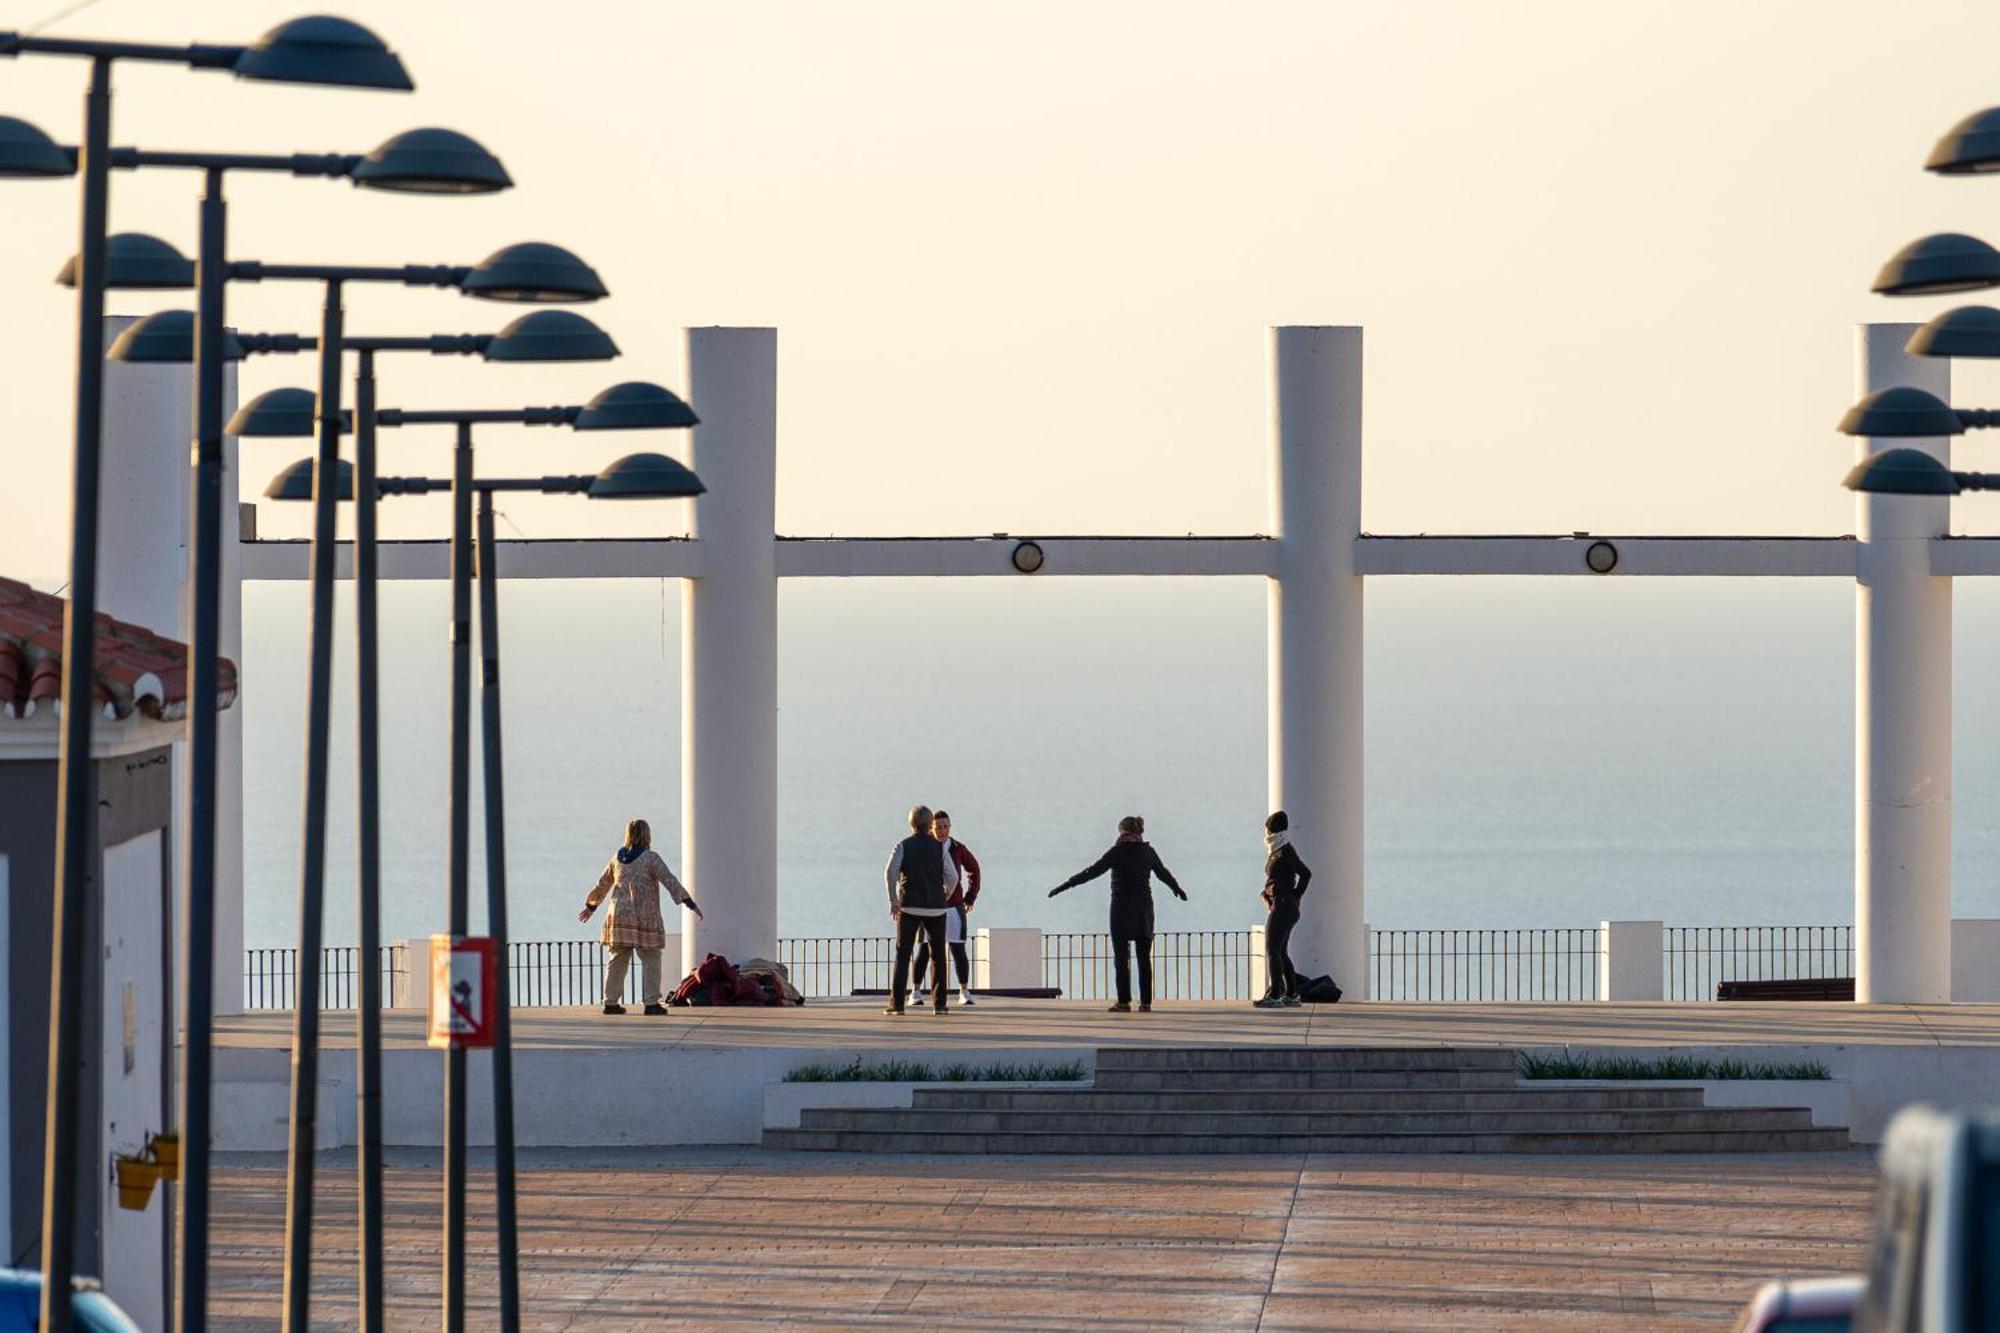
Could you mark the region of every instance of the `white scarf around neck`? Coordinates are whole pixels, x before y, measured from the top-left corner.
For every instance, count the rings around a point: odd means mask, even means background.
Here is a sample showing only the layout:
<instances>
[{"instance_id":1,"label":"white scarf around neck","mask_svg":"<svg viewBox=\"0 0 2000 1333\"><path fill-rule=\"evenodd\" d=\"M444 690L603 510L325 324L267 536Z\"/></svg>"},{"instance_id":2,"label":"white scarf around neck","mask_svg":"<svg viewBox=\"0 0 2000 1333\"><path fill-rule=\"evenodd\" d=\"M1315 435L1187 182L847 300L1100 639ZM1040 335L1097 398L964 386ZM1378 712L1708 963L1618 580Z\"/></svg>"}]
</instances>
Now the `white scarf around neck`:
<instances>
[{"instance_id":1,"label":"white scarf around neck","mask_svg":"<svg viewBox=\"0 0 2000 1333\"><path fill-rule=\"evenodd\" d=\"M1274 854L1291 843L1292 839L1292 830L1288 829L1274 832L1268 831L1264 834L1268 852Z\"/></svg>"}]
</instances>

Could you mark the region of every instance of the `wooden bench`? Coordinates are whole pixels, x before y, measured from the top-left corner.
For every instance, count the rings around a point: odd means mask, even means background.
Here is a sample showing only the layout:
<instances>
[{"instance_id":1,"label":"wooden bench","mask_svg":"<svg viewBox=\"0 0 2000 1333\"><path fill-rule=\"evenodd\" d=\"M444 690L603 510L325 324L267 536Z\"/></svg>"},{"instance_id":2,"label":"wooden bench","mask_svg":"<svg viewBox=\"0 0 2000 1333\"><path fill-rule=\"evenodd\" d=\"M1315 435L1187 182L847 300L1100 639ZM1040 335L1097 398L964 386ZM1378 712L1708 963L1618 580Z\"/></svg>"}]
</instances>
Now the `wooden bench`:
<instances>
[{"instance_id":1,"label":"wooden bench","mask_svg":"<svg viewBox=\"0 0 2000 1333\"><path fill-rule=\"evenodd\" d=\"M1855 997L1855 980L1850 977L1840 978L1804 978L1722 981L1717 984L1715 998L1719 1001L1853 1001Z\"/></svg>"}]
</instances>

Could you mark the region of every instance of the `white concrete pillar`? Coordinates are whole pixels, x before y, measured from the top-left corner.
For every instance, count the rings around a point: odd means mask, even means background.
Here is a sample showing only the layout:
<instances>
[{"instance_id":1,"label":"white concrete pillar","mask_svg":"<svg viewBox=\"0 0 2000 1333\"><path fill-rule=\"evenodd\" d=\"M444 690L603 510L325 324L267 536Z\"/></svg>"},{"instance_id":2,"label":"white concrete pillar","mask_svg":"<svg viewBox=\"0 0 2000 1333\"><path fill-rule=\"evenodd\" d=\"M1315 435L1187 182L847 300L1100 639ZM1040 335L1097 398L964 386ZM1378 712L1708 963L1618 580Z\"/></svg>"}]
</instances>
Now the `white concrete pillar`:
<instances>
[{"instance_id":1,"label":"white concrete pillar","mask_svg":"<svg viewBox=\"0 0 2000 1333\"><path fill-rule=\"evenodd\" d=\"M973 986L974 990L1039 988L1044 985L1042 931L1037 928L980 928L974 931L973 966Z\"/></svg>"},{"instance_id":2,"label":"white concrete pillar","mask_svg":"<svg viewBox=\"0 0 2000 1333\"><path fill-rule=\"evenodd\" d=\"M1955 1003L2000 1003L2000 919L1954 919L1951 924L1951 1000Z\"/></svg>"},{"instance_id":3,"label":"white concrete pillar","mask_svg":"<svg viewBox=\"0 0 2000 1333\"><path fill-rule=\"evenodd\" d=\"M1269 973L1267 952L1268 934L1266 924L1253 924L1249 930L1249 993L1247 998L1258 999L1269 992Z\"/></svg>"},{"instance_id":4,"label":"white concrete pillar","mask_svg":"<svg viewBox=\"0 0 2000 1333\"><path fill-rule=\"evenodd\" d=\"M1602 921L1599 926L1597 988L1600 1001L1658 1001L1664 999L1664 924L1659 921Z\"/></svg>"},{"instance_id":5,"label":"white concrete pillar","mask_svg":"<svg viewBox=\"0 0 2000 1333\"><path fill-rule=\"evenodd\" d=\"M1363 580L1355 571L1353 544L1360 531L1362 451L1362 329L1299 326L1274 328L1271 343L1272 448L1271 532L1278 542L1278 574L1269 589L1268 779L1271 806L1289 811L1298 850L1315 874L1290 950L1295 966L1306 975L1326 973L1356 996L1364 992L1367 945L1363 917Z\"/></svg>"},{"instance_id":6,"label":"white concrete pillar","mask_svg":"<svg viewBox=\"0 0 2000 1333\"><path fill-rule=\"evenodd\" d=\"M682 874L706 914L701 921L684 912L683 973L711 951L736 961L777 955L776 571L775 566L776 330L765 328L701 328L688 331L690 399L702 422L693 432L691 463L708 488L693 504L692 530L703 546L702 577L684 582Z\"/></svg>"},{"instance_id":7,"label":"white concrete pillar","mask_svg":"<svg viewBox=\"0 0 2000 1333\"><path fill-rule=\"evenodd\" d=\"M1855 857L1856 999L1863 1003L1943 1003L1951 999L1950 877L1952 650L1952 581L1931 575L1931 539L1949 531L1948 498L1856 494L1859 547L1856 635L1856 853ZM1869 324L1858 329L1857 389L1861 394L1897 385L1915 386L1950 401L1949 360L1911 356L1903 350L1915 324ZM1859 457L1887 447L1918 447L1950 463L1948 438L1861 440Z\"/></svg>"}]
</instances>

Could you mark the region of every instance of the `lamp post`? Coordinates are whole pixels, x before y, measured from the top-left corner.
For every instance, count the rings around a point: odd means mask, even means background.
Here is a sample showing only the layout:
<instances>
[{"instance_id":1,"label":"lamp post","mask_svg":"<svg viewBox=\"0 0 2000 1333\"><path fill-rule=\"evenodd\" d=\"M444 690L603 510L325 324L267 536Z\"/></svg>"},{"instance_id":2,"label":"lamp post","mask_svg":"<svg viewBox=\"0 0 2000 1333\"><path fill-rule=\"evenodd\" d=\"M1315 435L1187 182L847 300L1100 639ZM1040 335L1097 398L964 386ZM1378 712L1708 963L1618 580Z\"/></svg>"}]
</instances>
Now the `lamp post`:
<instances>
[{"instance_id":1,"label":"lamp post","mask_svg":"<svg viewBox=\"0 0 2000 1333\"><path fill-rule=\"evenodd\" d=\"M454 550L466 539L461 524L473 494L478 494L477 557L482 674L483 789L488 898L488 930L500 957L493 1064L498 1252L501 1328L518 1330L520 1314L511 1053L511 998L505 953L508 941L497 595L497 556L492 495L499 491L585 494L594 499L691 498L704 490L697 477L677 461L658 454L635 454L617 460L595 476L549 476L532 479L476 479L470 469L470 422L459 422L460 445L451 480L416 478L359 478L359 468L342 471L339 496L365 502L364 488L385 495L451 491L454 496ZM560 409L578 430L645 428L648 411L658 426L694 425L693 413L666 391L660 389L651 410L636 410L628 393L624 412ZM275 500L304 500L312 494L311 460L301 460L276 477L265 493ZM463 1142L454 1149L461 1164L456 1205L463 1213ZM455 713L450 723L456 734L466 729L467 720ZM463 562L453 561L454 581L462 577ZM465 799L455 792L454 807L462 807ZM626 390L654 387L627 384Z\"/></svg>"},{"instance_id":2,"label":"lamp post","mask_svg":"<svg viewBox=\"0 0 2000 1333\"><path fill-rule=\"evenodd\" d=\"M349 179L358 186L391 191L445 194L491 193L513 184L499 161L469 137L450 130L430 128L401 133L367 154L274 155L111 149L113 168L181 168L201 171L205 183L199 214L198 300L188 357L120 357L123 337L110 349L113 359L192 360L196 368L194 437L191 697L200 700L214 695L219 655L223 448L223 387L226 260L225 174L234 170ZM184 1168L180 1273L181 1313L205 1311L212 1037L215 803L218 722L213 709L196 708L190 717L184 978L185 1058L181 1123L189 1149ZM379 1168L371 1190L364 1167L361 1305L363 1329L371 1333L382 1326ZM380 975L370 967L361 974L361 1000L379 999Z\"/></svg>"},{"instance_id":3,"label":"lamp post","mask_svg":"<svg viewBox=\"0 0 2000 1333\"><path fill-rule=\"evenodd\" d=\"M47 1122L44 1170L42 1327L64 1333L71 1327L70 1290L74 1267L74 1198L78 1188L75 1133L81 1036L83 929L89 848L90 746L96 603L96 550L101 428L104 299L106 287L112 66L118 59L171 63L198 69L231 69L239 78L408 91L414 86L396 56L369 30L345 20L320 15L282 23L250 46L165 45L0 33L0 56L45 55L88 59L90 68L80 159L83 183L76 283L79 297L69 597L64 640L63 722L59 759ZM60 175L45 156L8 174Z\"/></svg>"},{"instance_id":4,"label":"lamp post","mask_svg":"<svg viewBox=\"0 0 2000 1333\"><path fill-rule=\"evenodd\" d=\"M695 425L694 415L678 397L656 385L631 383L614 386L582 406L506 410L418 411L383 409L371 414L380 427L447 423L456 427L451 554L452 647L447 931L454 936L469 934L469 841L473 426L484 423L568 425L580 430L670 428ZM462 1327L464 1304L466 1141L465 1051L461 1047L447 1049L444 1196L444 1284L447 1328ZM496 1143L500 1145L499 1209L503 1320L515 1285L511 1065L495 1059ZM231 432L242 435L307 435L313 396L301 389L277 389L251 400L231 422ZM581 327L544 322L534 331L544 347L595 345ZM316 532L335 492L330 481L315 498ZM531 343L525 330L510 359L520 359ZM508 996L502 967L500 1003L504 1012ZM307 761L324 766L324 747ZM313 570L320 569L316 547Z\"/></svg>"},{"instance_id":5,"label":"lamp post","mask_svg":"<svg viewBox=\"0 0 2000 1333\"><path fill-rule=\"evenodd\" d=\"M377 619L374 502L364 483L364 502L356 508L356 581L358 708L357 764L358 844L358 956L364 960L357 999L357 1103L362 1324L364 1329L381 1328L383 1279L380 975L374 964L380 945ZM606 359L618 353L610 338L584 318L566 310L544 308L520 317L496 334L442 334L423 337L358 337L345 340L358 355L355 464L366 480L374 475L373 358L380 351L426 352L435 355L478 355L495 362L544 362ZM109 349L111 360L185 364L196 356L195 313L169 309L143 318L126 330ZM297 353L316 349L317 339L286 334L240 334L224 329L223 338L204 345L219 347L218 362L258 353ZM311 395L298 391L292 426L307 436L313 431ZM196 1075L190 1057L188 1080Z\"/></svg>"},{"instance_id":6,"label":"lamp post","mask_svg":"<svg viewBox=\"0 0 2000 1333\"><path fill-rule=\"evenodd\" d=\"M344 335L343 287L353 281L456 288L466 295L509 301L578 301L598 299L608 293L594 271L565 249L532 241L502 248L475 266L370 266L236 262L227 267L231 280L303 280L323 283L324 299L319 340L319 389L315 399L320 491L315 498L311 552L311 617L297 983L295 997L286 1235L286 1321L303 1329L308 1314L314 1130L316 1120L319 980L324 880L328 732L330 728L332 617L336 507L334 484L343 414L340 409L340 374ZM462 1052L456 1068L447 1072L447 1120L463 1120L464 1083ZM273 433L259 427L253 401L225 428L239 436ZM447 1267L447 1308L452 1305L453 1284Z\"/></svg>"}]
</instances>

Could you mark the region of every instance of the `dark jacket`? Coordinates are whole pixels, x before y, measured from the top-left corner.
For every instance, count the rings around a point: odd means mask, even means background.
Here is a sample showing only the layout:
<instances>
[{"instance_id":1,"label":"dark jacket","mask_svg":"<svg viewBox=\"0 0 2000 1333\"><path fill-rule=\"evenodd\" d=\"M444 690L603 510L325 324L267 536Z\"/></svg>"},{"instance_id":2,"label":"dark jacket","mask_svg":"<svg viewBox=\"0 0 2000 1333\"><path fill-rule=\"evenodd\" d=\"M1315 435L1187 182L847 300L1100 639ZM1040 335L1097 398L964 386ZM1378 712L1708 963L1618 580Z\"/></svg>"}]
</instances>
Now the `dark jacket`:
<instances>
[{"instance_id":1,"label":"dark jacket","mask_svg":"<svg viewBox=\"0 0 2000 1333\"><path fill-rule=\"evenodd\" d=\"M1312 873L1299 856L1295 848L1288 843L1268 856L1264 871L1266 893L1270 895L1271 907L1296 907L1307 889Z\"/></svg>"},{"instance_id":2,"label":"dark jacket","mask_svg":"<svg viewBox=\"0 0 2000 1333\"><path fill-rule=\"evenodd\" d=\"M945 849L941 843L926 832L907 837L900 845L901 855L898 871L897 894L899 907L942 910L947 904L944 883Z\"/></svg>"},{"instance_id":3,"label":"dark jacket","mask_svg":"<svg viewBox=\"0 0 2000 1333\"><path fill-rule=\"evenodd\" d=\"M1093 863L1058 886L1060 892L1089 881L1109 871L1111 876L1111 929L1114 934L1129 936L1151 935L1153 931L1153 904L1149 877L1156 875L1179 895L1180 887L1151 844L1142 840L1118 841Z\"/></svg>"}]
</instances>

